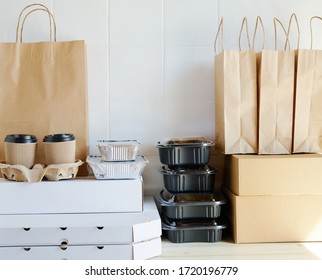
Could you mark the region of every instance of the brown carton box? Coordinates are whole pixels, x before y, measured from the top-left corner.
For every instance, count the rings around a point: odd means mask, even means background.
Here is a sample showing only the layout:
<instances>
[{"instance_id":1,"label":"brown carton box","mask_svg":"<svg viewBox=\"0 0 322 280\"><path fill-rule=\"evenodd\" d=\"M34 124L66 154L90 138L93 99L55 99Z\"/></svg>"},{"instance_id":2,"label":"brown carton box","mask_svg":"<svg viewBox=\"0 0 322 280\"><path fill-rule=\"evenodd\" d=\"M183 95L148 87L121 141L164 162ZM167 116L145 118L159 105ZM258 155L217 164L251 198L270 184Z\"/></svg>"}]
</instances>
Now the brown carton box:
<instances>
[{"instance_id":1,"label":"brown carton box","mask_svg":"<svg viewBox=\"0 0 322 280\"><path fill-rule=\"evenodd\" d=\"M239 196L234 194L226 188L223 189L229 201L229 208L228 215L231 223L230 224L234 242L239 243L285 242L322 241L322 195L266 195L264 196L250 195Z\"/></svg>"},{"instance_id":2,"label":"brown carton box","mask_svg":"<svg viewBox=\"0 0 322 280\"><path fill-rule=\"evenodd\" d=\"M234 193L238 195L272 195L315 194L322 195L322 154L293 154L291 155L236 155L226 156L225 160L224 183Z\"/></svg>"}]
</instances>

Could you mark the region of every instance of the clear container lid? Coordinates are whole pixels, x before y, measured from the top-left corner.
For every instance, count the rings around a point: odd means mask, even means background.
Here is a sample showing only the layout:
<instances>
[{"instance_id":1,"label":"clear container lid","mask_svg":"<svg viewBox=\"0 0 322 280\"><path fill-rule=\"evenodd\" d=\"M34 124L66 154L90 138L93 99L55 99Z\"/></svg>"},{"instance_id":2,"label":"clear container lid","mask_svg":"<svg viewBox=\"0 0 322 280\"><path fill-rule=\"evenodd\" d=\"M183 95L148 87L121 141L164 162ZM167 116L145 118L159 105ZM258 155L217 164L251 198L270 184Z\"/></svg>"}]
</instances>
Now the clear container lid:
<instances>
[{"instance_id":1,"label":"clear container lid","mask_svg":"<svg viewBox=\"0 0 322 280\"><path fill-rule=\"evenodd\" d=\"M171 226L177 227L181 227L200 226L214 226L222 224L222 223L219 219L215 219L195 218L186 219L174 220L167 217L163 217L163 221L167 224Z\"/></svg>"},{"instance_id":2,"label":"clear container lid","mask_svg":"<svg viewBox=\"0 0 322 280\"><path fill-rule=\"evenodd\" d=\"M214 142L203 137L188 137L184 138L169 138L165 139L162 141L158 142L158 144L157 146L169 147L184 146L193 146L197 147L204 146L210 146L214 145Z\"/></svg>"},{"instance_id":3,"label":"clear container lid","mask_svg":"<svg viewBox=\"0 0 322 280\"><path fill-rule=\"evenodd\" d=\"M218 193L192 193L176 194L172 194L165 190L162 190L159 194L158 199L160 204L165 206L168 205L176 206L177 205L183 205L181 204L187 205L194 204L192 205L203 204L216 204L220 205L222 204L226 204L226 200L224 196L222 194Z\"/></svg>"},{"instance_id":4,"label":"clear container lid","mask_svg":"<svg viewBox=\"0 0 322 280\"><path fill-rule=\"evenodd\" d=\"M196 218L190 219L174 220L167 218L169 217L162 216L162 225L163 229L168 230L179 230L177 229L192 230L200 229L207 230L214 230L223 229L227 227L227 225L220 219L200 219Z\"/></svg>"},{"instance_id":5,"label":"clear container lid","mask_svg":"<svg viewBox=\"0 0 322 280\"><path fill-rule=\"evenodd\" d=\"M183 166L181 166L170 168L167 166L162 166L161 174L174 175L188 174L203 175L217 174L217 169L214 169L208 166L209 165L205 165L203 166L195 167L191 168Z\"/></svg>"},{"instance_id":6,"label":"clear container lid","mask_svg":"<svg viewBox=\"0 0 322 280\"><path fill-rule=\"evenodd\" d=\"M210 193L192 193L186 194L188 193L180 194L170 194L168 191L164 190L163 193L163 198L168 201L175 202L197 202L195 201L202 202L207 202L216 201L214 194Z\"/></svg>"}]
</instances>

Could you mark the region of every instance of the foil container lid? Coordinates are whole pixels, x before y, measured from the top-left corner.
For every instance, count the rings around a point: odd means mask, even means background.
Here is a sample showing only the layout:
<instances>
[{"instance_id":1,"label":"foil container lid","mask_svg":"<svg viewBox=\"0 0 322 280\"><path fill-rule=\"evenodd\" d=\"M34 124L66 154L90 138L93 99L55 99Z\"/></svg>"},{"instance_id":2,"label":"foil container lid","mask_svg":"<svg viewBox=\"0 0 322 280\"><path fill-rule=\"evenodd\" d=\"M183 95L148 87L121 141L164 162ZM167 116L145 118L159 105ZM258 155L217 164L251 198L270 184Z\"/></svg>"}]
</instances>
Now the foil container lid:
<instances>
[{"instance_id":1,"label":"foil container lid","mask_svg":"<svg viewBox=\"0 0 322 280\"><path fill-rule=\"evenodd\" d=\"M211 174L215 174L219 171L207 165L203 165L205 166L194 167L192 168L179 166L177 167L170 168L167 166L162 166L162 168L161 173L164 174L171 175L190 174L206 175Z\"/></svg>"}]
</instances>

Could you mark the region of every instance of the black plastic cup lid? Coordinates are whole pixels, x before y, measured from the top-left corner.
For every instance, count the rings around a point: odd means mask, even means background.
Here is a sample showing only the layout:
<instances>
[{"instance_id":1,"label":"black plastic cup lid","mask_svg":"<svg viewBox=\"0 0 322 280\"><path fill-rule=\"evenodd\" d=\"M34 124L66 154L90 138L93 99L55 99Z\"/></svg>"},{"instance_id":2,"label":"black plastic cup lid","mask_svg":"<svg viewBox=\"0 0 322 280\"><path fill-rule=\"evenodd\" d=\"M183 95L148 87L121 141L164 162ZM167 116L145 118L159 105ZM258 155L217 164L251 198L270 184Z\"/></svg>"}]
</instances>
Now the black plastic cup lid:
<instances>
[{"instance_id":1,"label":"black plastic cup lid","mask_svg":"<svg viewBox=\"0 0 322 280\"><path fill-rule=\"evenodd\" d=\"M52 135L47 135L43 138L43 142L62 142L71 141L75 140L75 136L72 134L50 134Z\"/></svg>"},{"instance_id":2,"label":"black plastic cup lid","mask_svg":"<svg viewBox=\"0 0 322 280\"><path fill-rule=\"evenodd\" d=\"M5 138L5 142L12 143L37 143L37 139L36 136L32 135L24 134L10 134L12 135L7 135Z\"/></svg>"}]
</instances>

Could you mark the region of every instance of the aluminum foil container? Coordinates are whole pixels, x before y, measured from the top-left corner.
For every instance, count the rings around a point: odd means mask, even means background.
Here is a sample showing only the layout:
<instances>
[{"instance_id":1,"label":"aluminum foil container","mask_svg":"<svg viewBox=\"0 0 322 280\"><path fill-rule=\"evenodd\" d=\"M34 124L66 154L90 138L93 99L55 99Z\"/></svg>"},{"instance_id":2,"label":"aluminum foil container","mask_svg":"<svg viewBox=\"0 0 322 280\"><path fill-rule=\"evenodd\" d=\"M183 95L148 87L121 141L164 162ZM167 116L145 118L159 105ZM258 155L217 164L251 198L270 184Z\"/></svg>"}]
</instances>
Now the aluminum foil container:
<instances>
[{"instance_id":1,"label":"aluminum foil container","mask_svg":"<svg viewBox=\"0 0 322 280\"><path fill-rule=\"evenodd\" d=\"M128 161L135 160L138 154L139 149L141 145L138 141L134 140L101 140L97 142L97 145L102 158L102 160L107 161Z\"/></svg>"},{"instance_id":2,"label":"aluminum foil container","mask_svg":"<svg viewBox=\"0 0 322 280\"><path fill-rule=\"evenodd\" d=\"M102 157L96 156L88 156L86 160L92 171L96 179L137 179L143 174L144 168L148 162L143 156L138 156L132 161L103 161Z\"/></svg>"}]
</instances>

